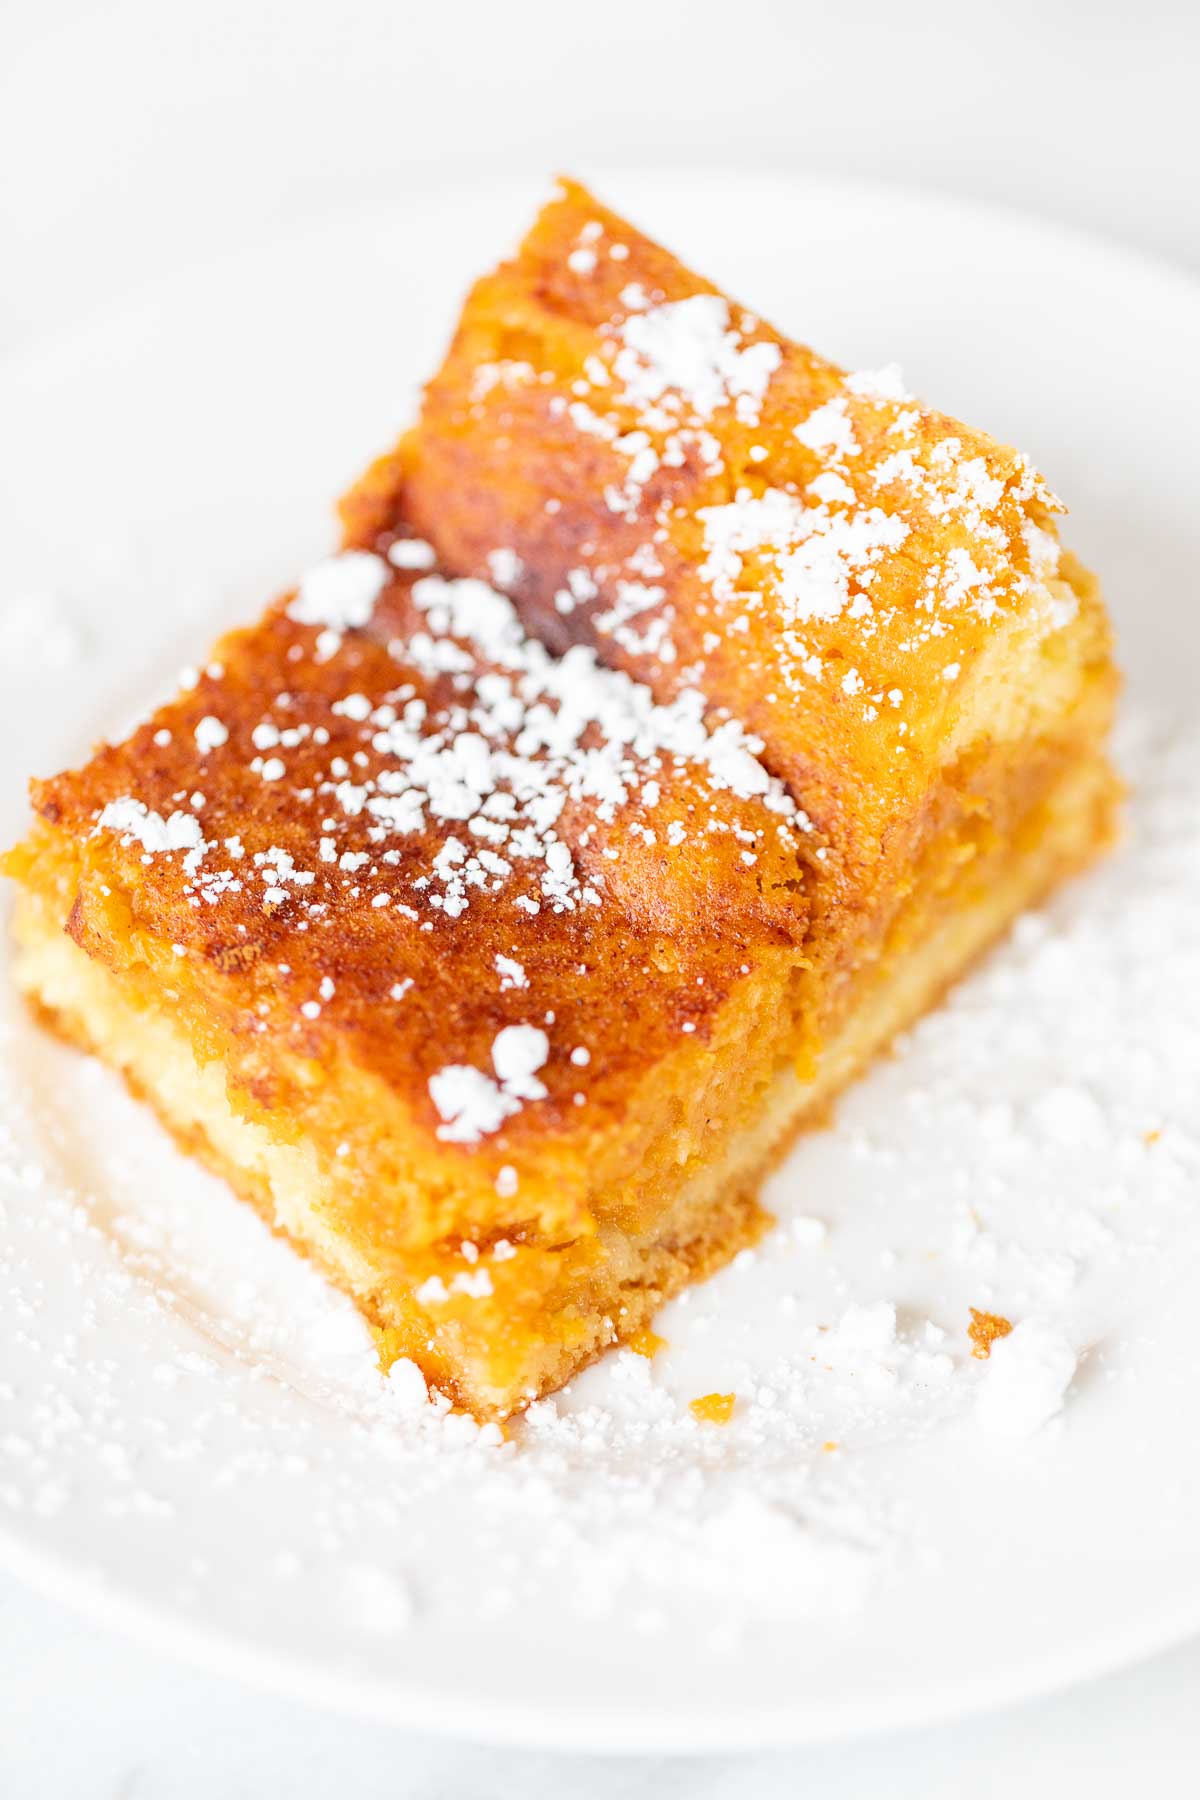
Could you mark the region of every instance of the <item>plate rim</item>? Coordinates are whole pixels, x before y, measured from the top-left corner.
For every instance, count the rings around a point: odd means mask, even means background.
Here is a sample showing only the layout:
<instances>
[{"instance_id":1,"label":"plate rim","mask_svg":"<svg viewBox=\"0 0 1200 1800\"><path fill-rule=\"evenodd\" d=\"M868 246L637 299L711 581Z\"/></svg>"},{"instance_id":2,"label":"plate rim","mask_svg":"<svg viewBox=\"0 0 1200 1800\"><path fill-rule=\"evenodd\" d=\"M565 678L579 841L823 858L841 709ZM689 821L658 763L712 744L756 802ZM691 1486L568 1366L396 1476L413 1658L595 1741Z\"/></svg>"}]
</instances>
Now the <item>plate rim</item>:
<instances>
[{"instance_id":1,"label":"plate rim","mask_svg":"<svg viewBox=\"0 0 1200 1800\"><path fill-rule=\"evenodd\" d=\"M511 1749L612 1757L728 1753L822 1746L935 1727L1032 1703L1146 1662L1196 1636L1200 1621L1200 1597L1131 1634L1125 1628L1094 1638L1086 1659L1070 1649L1047 1653L1013 1671L1007 1683L974 1674L929 1690L920 1704L901 1686L866 1710L859 1698L833 1707L824 1699L822 1716L770 1706L759 1712L744 1706L718 1719L671 1709L618 1712L614 1731L611 1704L602 1717L596 1707L529 1701L518 1705L475 1695L459 1699L440 1687L424 1688L409 1680L398 1686L317 1669L282 1652L249 1646L231 1634L191 1621L178 1611L114 1588L57 1553L29 1545L0 1520L0 1569L21 1579L33 1591L68 1608L77 1617L121 1635L141 1649L175 1655L192 1668L277 1697L436 1738Z\"/></svg>"}]
</instances>

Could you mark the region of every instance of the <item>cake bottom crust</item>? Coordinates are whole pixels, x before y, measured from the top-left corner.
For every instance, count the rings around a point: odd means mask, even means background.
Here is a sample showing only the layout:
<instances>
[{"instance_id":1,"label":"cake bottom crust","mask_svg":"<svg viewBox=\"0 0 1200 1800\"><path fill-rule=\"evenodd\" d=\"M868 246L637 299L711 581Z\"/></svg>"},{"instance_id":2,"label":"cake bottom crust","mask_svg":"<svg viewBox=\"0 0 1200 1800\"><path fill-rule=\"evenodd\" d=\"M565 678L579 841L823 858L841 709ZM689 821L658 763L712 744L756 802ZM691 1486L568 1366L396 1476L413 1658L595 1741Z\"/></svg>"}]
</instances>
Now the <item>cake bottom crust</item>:
<instances>
[{"instance_id":1,"label":"cake bottom crust","mask_svg":"<svg viewBox=\"0 0 1200 1800\"><path fill-rule=\"evenodd\" d=\"M207 1164L354 1299L377 1332L383 1362L409 1355L452 1400L485 1419L504 1417L561 1384L612 1344L636 1336L665 1301L757 1239L770 1221L755 1198L763 1177L803 1127L824 1122L830 1100L902 1029L923 1013L1020 912L1085 863L1109 840L1116 786L1106 763L1099 757L1071 766L1039 808L1037 837L1019 853L1003 856L932 913L927 928L898 955L868 971L839 1031L824 1045L812 1080L784 1065L755 1112L726 1144L720 1157L684 1174L674 1200L647 1231L638 1235L602 1228L595 1238L561 1249L561 1283L553 1326L529 1314L504 1321L502 1354L497 1355L495 1323L481 1317L477 1334L459 1318L449 1341L435 1309L416 1300L425 1266L407 1289L390 1274L385 1284L366 1256L333 1231L321 1213L319 1179L300 1147L281 1143L230 1107L220 1064L197 1065L186 1030L168 1016L133 1007L118 978L79 949L35 896L23 896L16 919L18 983L54 1030L119 1070L134 1094L148 1101L181 1147ZM517 1246L517 1257L546 1257L545 1249Z\"/></svg>"}]
</instances>

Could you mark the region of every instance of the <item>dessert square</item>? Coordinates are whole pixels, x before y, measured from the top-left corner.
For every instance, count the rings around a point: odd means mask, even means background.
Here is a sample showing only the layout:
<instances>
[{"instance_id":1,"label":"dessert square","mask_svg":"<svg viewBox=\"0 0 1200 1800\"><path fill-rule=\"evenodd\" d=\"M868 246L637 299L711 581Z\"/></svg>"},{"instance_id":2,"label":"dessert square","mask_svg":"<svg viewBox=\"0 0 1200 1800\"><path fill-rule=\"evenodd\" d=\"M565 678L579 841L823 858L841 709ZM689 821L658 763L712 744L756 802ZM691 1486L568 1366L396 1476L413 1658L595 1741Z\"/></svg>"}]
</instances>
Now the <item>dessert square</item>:
<instances>
[{"instance_id":1,"label":"dessert square","mask_svg":"<svg viewBox=\"0 0 1200 1800\"><path fill-rule=\"evenodd\" d=\"M35 827L3 865L19 881L17 979L50 1022L117 1068L174 1132L352 1295L377 1332L384 1362L409 1357L438 1389L485 1420L506 1417L648 1323L663 1300L752 1240L768 1223L755 1196L772 1158L895 1033L926 1009L1018 913L1095 855L1111 837L1118 788L1103 751L1117 682L1097 583L1057 542L1058 503L1026 459L913 400L895 370L846 374L732 302L573 184L564 185L515 257L476 285L414 429L343 499L344 546L253 626L224 638L201 675L122 743L34 789Z\"/></svg>"},{"instance_id":2,"label":"dessert square","mask_svg":"<svg viewBox=\"0 0 1200 1800\"><path fill-rule=\"evenodd\" d=\"M1026 457L915 400L895 368L849 373L782 336L569 181L543 211L516 256L475 285L413 431L342 502L348 543L367 543L388 523L394 495L457 571L486 574L510 595L529 628L559 651L580 642L647 683L662 701L698 690L710 719L735 718L764 742L762 756L815 826L801 847L810 912L811 1020L816 1046L841 1036L875 980L909 986L911 1000L888 1011L887 1031L921 1008L988 935L967 926L963 909L973 894L990 915L990 932L1108 838L1116 789L1102 751L1116 688L1108 623L1095 580L1057 541L1058 502ZM922 943L926 975L903 972Z\"/></svg>"},{"instance_id":3,"label":"dessert square","mask_svg":"<svg viewBox=\"0 0 1200 1800\"><path fill-rule=\"evenodd\" d=\"M764 1103L794 1031L790 992L806 911L796 883L796 846L808 825L736 724L707 730L693 701L659 707L647 689L578 648L559 660L524 632L509 601L478 581L445 579L427 544L405 532L325 562L257 625L224 638L200 676L119 745L101 748L85 768L34 784L35 830L5 865L20 883L17 979L57 1027L116 1067L176 1134L352 1295L378 1330L385 1360L409 1356L438 1388L482 1418L506 1415L648 1320L663 1298L759 1234L756 1178L784 1123Z\"/></svg>"}]
</instances>

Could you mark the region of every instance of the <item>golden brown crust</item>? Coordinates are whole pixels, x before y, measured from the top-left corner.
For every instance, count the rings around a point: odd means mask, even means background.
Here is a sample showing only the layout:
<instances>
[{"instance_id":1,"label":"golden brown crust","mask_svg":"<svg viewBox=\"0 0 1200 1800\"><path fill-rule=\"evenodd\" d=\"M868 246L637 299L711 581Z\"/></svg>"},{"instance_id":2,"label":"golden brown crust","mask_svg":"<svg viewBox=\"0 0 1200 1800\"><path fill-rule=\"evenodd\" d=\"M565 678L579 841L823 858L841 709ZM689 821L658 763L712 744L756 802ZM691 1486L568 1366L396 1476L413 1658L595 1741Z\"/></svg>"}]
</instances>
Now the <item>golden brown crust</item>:
<instances>
[{"instance_id":1,"label":"golden brown crust","mask_svg":"<svg viewBox=\"0 0 1200 1800\"><path fill-rule=\"evenodd\" d=\"M116 978L63 937L53 900L29 893L18 908L19 980L67 1033L102 1054L151 1100L181 1143L201 1155L308 1251L380 1328L384 1359L410 1355L439 1387L483 1416L503 1416L641 1326L664 1298L726 1259L765 1222L751 1201L757 1181L803 1125L817 1123L828 1100L896 1030L922 1012L1013 913L1096 852L1110 827L1113 789L1101 760L1064 769L1058 789L1025 818L1011 845L995 844L958 868L946 891L926 878L907 935L875 968L860 971L856 1001L843 1034L821 1059L814 1087L786 1081L748 1103L714 1135L712 1175L697 1188L695 1164L672 1166L655 1192L647 1167L640 1176L655 1210L622 1209L600 1231L551 1248L516 1231L516 1242L452 1240L390 1253L388 1225L399 1199L382 1184L386 1207L380 1216L363 1206L339 1210L333 1235L323 1227L332 1184L327 1170L307 1207L278 1216L294 1184L293 1171L262 1166L263 1137L298 1124L306 1152L313 1148L309 1116L249 1115L258 1141L232 1134L224 1081L188 1075L193 1055L177 1008L163 1009L126 974ZM712 1046L713 1065L729 1078L773 1024L744 1014L724 1023L725 1040ZM487 1270L489 1295L455 1292L461 1277L473 1282ZM679 1099L708 1107L717 1088L695 1097L686 1082ZM416 1290L433 1275L442 1285L432 1304ZM227 1072L237 1061L230 1053L216 1066Z\"/></svg>"},{"instance_id":2,"label":"golden brown crust","mask_svg":"<svg viewBox=\"0 0 1200 1800\"><path fill-rule=\"evenodd\" d=\"M33 785L36 812L76 842L85 875L120 875L138 932L184 950L214 989L249 1015L258 1010L303 1053L318 1056L331 1034L353 1033L356 1057L387 1082L421 1089L450 1044L464 1061L482 1059L498 1031L529 1016L529 993L557 1012L558 1038L589 1049L587 1086L594 1106L620 1109L628 1071L678 1046L683 1025L703 1033L749 955L798 939L804 924L789 854L776 837L777 821L728 792L712 793L683 763L656 770L662 797L652 808L635 798L608 824L562 822L581 882L602 885L605 904L558 912L541 899L537 871L499 896L477 896L458 919L430 908L414 890L458 826L436 820L373 845L371 815L344 816L326 791L331 763L367 755L366 781L389 761L369 745L378 728L331 711L346 695L364 695L375 709L402 688L413 688L431 706L456 702L451 681L430 682L376 639L402 630L399 594L380 602L370 636L356 632L330 663L290 654L314 635L276 607L260 625L227 637L213 652L222 669L159 710L120 745L102 747L85 767ZM207 858L239 880L209 905L177 855L144 859L141 845L94 827L103 807L129 793L165 819L200 792L203 834L220 846L237 836L244 852L234 860L220 848ZM254 732L263 722L328 730L328 744L303 743L286 751L287 777L271 783L255 772ZM543 1077L552 1091L536 1116L539 1134L576 1120L572 1096L581 1083L568 1062ZM263 898L272 865L254 867L255 858L278 849L315 880L273 905ZM662 836L697 810L724 829L692 834L667 871L643 829ZM322 819L336 814L337 856L369 859L351 874L321 861ZM229 740L206 756L197 756L194 731L204 717L219 717ZM499 950L523 967L528 986L506 988L494 964ZM300 1013L327 978L335 990L312 1021ZM626 1002L635 1004L640 1024L636 1047L625 1028ZM753 837L757 861L752 876L739 859ZM513 903L517 892L541 903L535 915ZM390 990L412 982L399 1002ZM82 909L90 916L91 882Z\"/></svg>"},{"instance_id":3,"label":"golden brown crust","mask_svg":"<svg viewBox=\"0 0 1200 1800\"><path fill-rule=\"evenodd\" d=\"M813 819L830 857L820 876L827 895L839 877L847 904L906 862L923 809L972 724L992 645L1005 632L1050 641L1059 620L1086 612L1090 663L1111 702L1110 641L1090 580L1073 562L1058 563L1052 496L1023 456L900 393L894 372L853 377L744 311L572 182L541 214L518 254L473 288L445 363L427 388L420 424L342 503L348 542L369 543L402 489L408 515L458 569L482 573L495 549L516 553L516 573L503 584L532 628L557 647L584 640L668 697L690 685L764 739L763 755ZM689 321L680 307L703 296L718 312Z\"/></svg>"},{"instance_id":4,"label":"golden brown crust","mask_svg":"<svg viewBox=\"0 0 1200 1800\"><path fill-rule=\"evenodd\" d=\"M368 621L324 655L317 626L296 621L294 596L273 607L259 625L224 638L200 679L116 746L102 746L85 768L33 785L41 825L8 870L41 889L56 881L71 936L112 969L177 993L202 1060L219 1054L245 1109L277 1114L281 1130L302 1110L310 1134L351 1145L353 1165L423 1189L410 1206L357 1194L351 1209L361 1236L427 1240L461 1222L485 1232L527 1226L559 1237L591 1228L584 1198L608 1167L616 1180L670 1114L643 1097L668 1071L697 1087L715 1024L731 995L758 982L786 982L785 959L804 931L791 830L781 812L733 791L713 767L655 743L653 727L601 769L602 797L567 790L602 744L602 726L585 722L581 747L558 752L518 741L545 714L554 737L554 699L507 694L481 708L479 683L489 675L519 691L547 658L519 639L503 673L435 607L414 603L414 575L390 570ZM554 881L545 855L515 856L516 833L538 836L521 814L507 842L471 837L470 800L439 818L431 791L397 823L390 815L399 773L439 743L450 758L481 732L516 771L489 799L533 783L532 811L556 793L563 806L534 849L557 843L569 875ZM447 1133L430 1085L448 1065L490 1077L497 1036L511 1026L543 1030L549 1054L534 1072L538 1089L494 1128L460 1143ZM163 823L175 817L180 848L149 851L124 825L130 799ZM494 845L485 886L456 889L465 847ZM378 1140L406 1136L406 1170L378 1168ZM496 1191L499 1171L515 1161L523 1170L520 1199ZM627 701L629 685L603 675L604 696ZM358 1108L335 1104L353 1077ZM427 569L419 593L441 590Z\"/></svg>"}]
</instances>

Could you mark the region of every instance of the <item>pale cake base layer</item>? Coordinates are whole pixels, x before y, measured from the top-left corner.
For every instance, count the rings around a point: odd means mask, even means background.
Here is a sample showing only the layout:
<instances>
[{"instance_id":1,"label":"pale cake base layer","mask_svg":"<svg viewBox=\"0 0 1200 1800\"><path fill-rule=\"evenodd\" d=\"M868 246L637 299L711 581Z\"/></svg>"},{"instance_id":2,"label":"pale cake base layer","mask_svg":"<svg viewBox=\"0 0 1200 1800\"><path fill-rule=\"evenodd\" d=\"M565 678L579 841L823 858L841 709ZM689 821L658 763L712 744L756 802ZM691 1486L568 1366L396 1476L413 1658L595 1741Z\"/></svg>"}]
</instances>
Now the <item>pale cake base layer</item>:
<instances>
[{"instance_id":1,"label":"pale cake base layer","mask_svg":"<svg viewBox=\"0 0 1200 1800\"><path fill-rule=\"evenodd\" d=\"M830 1100L894 1035L926 1010L1017 914L1090 858L1108 839L1115 784L1106 764L1098 759L1072 766L1040 810L1045 821L1030 849L998 859L968 898L939 906L926 932L890 965L870 971L842 1029L824 1048L814 1080L802 1080L790 1066L780 1072L750 1121L726 1143L723 1153L684 1177L672 1203L642 1235L605 1231L587 1243L583 1271L572 1277L571 1246L564 1253L564 1278L579 1287L578 1328L570 1342L529 1336L518 1375L496 1385L484 1332L476 1344L459 1323L451 1358L442 1344L427 1371L479 1417L505 1416L539 1394L553 1390L614 1342L636 1335L665 1300L758 1237L767 1221L754 1198L762 1176L800 1128L821 1119ZM63 1035L99 1055L151 1104L182 1147L204 1160L351 1295L380 1332L384 1356L414 1352L414 1315L427 1319L431 1353L442 1323L391 1279L384 1290L367 1260L332 1231L319 1209L320 1179L315 1159L293 1145L281 1144L230 1107L221 1064L197 1065L188 1034L170 1015L132 1006L120 980L78 948L35 896L23 896L16 919L18 984Z\"/></svg>"}]
</instances>

